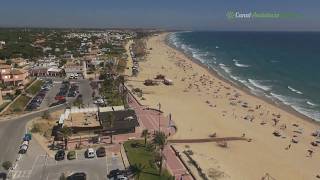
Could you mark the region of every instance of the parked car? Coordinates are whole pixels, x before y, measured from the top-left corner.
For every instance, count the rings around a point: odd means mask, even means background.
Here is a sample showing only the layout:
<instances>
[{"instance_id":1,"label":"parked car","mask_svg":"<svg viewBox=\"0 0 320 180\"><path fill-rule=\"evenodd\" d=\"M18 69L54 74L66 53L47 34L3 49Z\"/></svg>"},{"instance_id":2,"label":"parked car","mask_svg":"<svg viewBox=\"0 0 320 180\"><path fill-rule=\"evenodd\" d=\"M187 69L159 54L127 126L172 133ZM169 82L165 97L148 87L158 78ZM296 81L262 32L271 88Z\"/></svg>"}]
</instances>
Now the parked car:
<instances>
[{"instance_id":1,"label":"parked car","mask_svg":"<svg viewBox=\"0 0 320 180\"><path fill-rule=\"evenodd\" d=\"M60 100L49 105L49 107L51 107L55 106L66 103L66 99L62 99L64 100Z\"/></svg>"},{"instance_id":2,"label":"parked car","mask_svg":"<svg viewBox=\"0 0 320 180\"><path fill-rule=\"evenodd\" d=\"M122 175L118 175L116 178L116 180L128 180L128 178L126 176Z\"/></svg>"},{"instance_id":3,"label":"parked car","mask_svg":"<svg viewBox=\"0 0 320 180\"><path fill-rule=\"evenodd\" d=\"M111 170L107 176L108 178L117 177L117 176L122 174L122 171L118 169L113 169L115 170Z\"/></svg>"},{"instance_id":4,"label":"parked car","mask_svg":"<svg viewBox=\"0 0 320 180\"><path fill-rule=\"evenodd\" d=\"M67 159L70 160L76 159L76 151L69 151L67 155Z\"/></svg>"},{"instance_id":5,"label":"parked car","mask_svg":"<svg viewBox=\"0 0 320 180\"><path fill-rule=\"evenodd\" d=\"M97 99L94 101L94 104L104 104L104 100L101 98Z\"/></svg>"},{"instance_id":6,"label":"parked car","mask_svg":"<svg viewBox=\"0 0 320 180\"><path fill-rule=\"evenodd\" d=\"M86 157L89 158L94 158L95 156L95 152L93 148L88 148L86 152Z\"/></svg>"},{"instance_id":7,"label":"parked car","mask_svg":"<svg viewBox=\"0 0 320 180\"><path fill-rule=\"evenodd\" d=\"M55 155L55 160L60 161L60 160L64 160L65 156L65 151L63 150L58 150L56 154Z\"/></svg>"},{"instance_id":8,"label":"parked car","mask_svg":"<svg viewBox=\"0 0 320 180\"><path fill-rule=\"evenodd\" d=\"M66 178L68 179L66 180L86 180L86 173L82 172L78 172L74 173Z\"/></svg>"},{"instance_id":9,"label":"parked car","mask_svg":"<svg viewBox=\"0 0 320 180\"><path fill-rule=\"evenodd\" d=\"M55 100L65 100L65 96L61 95L57 95L55 98Z\"/></svg>"},{"instance_id":10,"label":"parked car","mask_svg":"<svg viewBox=\"0 0 320 180\"><path fill-rule=\"evenodd\" d=\"M24 144L22 145L21 145L19 150L19 154L25 154L27 151L28 147L29 146Z\"/></svg>"},{"instance_id":11,"label":"parked car","mask_svg":"<svg viewBox=\"0 0 320 180\"><path fill-rule=\"evenodd\" d=\"M32 139L32 135L29 133L28 133L24 135L23 141L30 141Z\"/></svg>"},{"instance_id":12,"label":"parked car","mask_svg":"<svg viewBox=\"0 0 320 180\"><path fill-rule=\"evenodd\" d=\"M96 152L97 157L105 157L106 155L106 151L104 147L101 147L97 149Z\"/></svg>"},{"instance_id":13,"label":"parked car","mask_svg":"<svg viewBox=\"0 0 320 180\"><path fill-rule=\"evenodd\" d=\"M72 91L68 93L68 97L76 97L76 92Z\"/></svg>"},{"instance_id":14,"label":"parked car","mask_svg":"<svg viewBox=\"0 0 320 180\"><path fill-rule=\"evenodd\" d=\"M23 141L22 145L30 146L29 145L29 141Z\"/></svg>"}]
</instances>

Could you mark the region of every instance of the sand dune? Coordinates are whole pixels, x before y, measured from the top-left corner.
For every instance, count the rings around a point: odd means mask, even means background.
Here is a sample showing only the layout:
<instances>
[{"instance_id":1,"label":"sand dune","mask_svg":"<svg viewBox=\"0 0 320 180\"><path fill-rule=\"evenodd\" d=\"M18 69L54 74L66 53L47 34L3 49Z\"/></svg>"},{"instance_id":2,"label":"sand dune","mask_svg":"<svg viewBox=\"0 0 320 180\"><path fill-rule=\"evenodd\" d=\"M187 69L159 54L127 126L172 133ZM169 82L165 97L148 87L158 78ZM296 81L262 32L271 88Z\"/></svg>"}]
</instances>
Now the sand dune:
<instances>
[{"instance_id":1,"label":"sand dune","mask_svg":"<svg viewBox=\"0 0 320 180\"><path fill-rule=\"evenodd\" d=\"M302 119L260 99L251 95L244 91L235 87L231 84L221 80L213 74L189 59L185 55L166 45L164 41L166 34L162 34L150 38L147 42L148 49L152 47L145 61L140 63L141 73L136 77L130 77L127 83L130 87L137 87L148 93L144 94L141 103L155 108L160 101L162 105L162 110L167 114L171 113L174 121L178 127L178 132L172 138L176 139L189 138L207 138L211 133L216 133L218 137L237 136L244 136L253 140L249 142L241 141L228 142L228 148L223 148L211 143L185 145L175 145L180 150L189 149L194 152L193 157L205 171L207 175L216 170L224 172L222 179L249 180L260 179L266 173L277 179L316 179L316 175L320 174L319 165L320 155L318 147L313 147L310 143L316 139L310 134L319 128L318 125ZM136 80L141 81L154 78L158 74L163 74L175 83L171 86L160 84L156 86L146 86ZM307 157L309 148L313 150L312 157ZM273 136L274 131L279 131L280 137ZM291 143L292 139L297 140L299 143ZM132 74L127 70L128 75Z\"/></svg>"}]
</instances>

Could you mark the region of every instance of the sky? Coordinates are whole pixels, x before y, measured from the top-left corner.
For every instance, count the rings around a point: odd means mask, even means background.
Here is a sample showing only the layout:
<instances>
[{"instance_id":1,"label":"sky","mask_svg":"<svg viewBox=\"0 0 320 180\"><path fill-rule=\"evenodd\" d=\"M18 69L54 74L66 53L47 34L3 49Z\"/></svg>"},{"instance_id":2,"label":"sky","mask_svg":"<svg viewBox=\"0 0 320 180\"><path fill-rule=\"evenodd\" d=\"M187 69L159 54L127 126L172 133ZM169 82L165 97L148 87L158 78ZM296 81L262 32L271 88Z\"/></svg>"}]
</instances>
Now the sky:
<instances>
[{"instance_id":1,"label":"sky","mask_svg":"<svg viewBox=\"0 0 320 180\"><path fill-rule=\"evenodd\" d=\"M275 31L279 30L290 31L320 31L320 0L216 0L158 0L160 1L150 0L67 0L1 0L0 11L0 27L46 27L69 28L157 28L172 29L195 30L254 30ZM230 11L236 13L286 13L297 14L299 17L274 19L270 18L254 18L246 19L240 18L232 19L228 19L226 15Z\"/></svg>"}]
</instances>

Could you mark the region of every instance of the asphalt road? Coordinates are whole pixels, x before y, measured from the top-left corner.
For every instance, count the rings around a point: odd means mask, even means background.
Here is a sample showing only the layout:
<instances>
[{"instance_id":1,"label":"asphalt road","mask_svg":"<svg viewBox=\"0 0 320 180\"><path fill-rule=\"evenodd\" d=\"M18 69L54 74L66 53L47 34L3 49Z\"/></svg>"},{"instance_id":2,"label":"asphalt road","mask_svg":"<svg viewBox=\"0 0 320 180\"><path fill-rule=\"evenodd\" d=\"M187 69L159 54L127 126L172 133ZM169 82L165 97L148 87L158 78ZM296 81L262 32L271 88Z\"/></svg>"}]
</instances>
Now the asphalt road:
<instances>
[{"instance_id":1,"label":"asphalt road","mask_svg":"<svg viewBox=\"0 0 320 180\"><path fill-rule=\"evenodd\" d=\"M18 155L18 150L21 143L22 138L26 131L25 127L28 121L36 117L42 116L45 111L48 110L50 112L66 108L66 104L61 105L47 109L46 105L52 100L59 89L60 83L64 80L58 78L54 79L55 83L54 87L48 93L47 100L42 104L47 104L42 107L42 109L37 111L31 112L21 116L6 120L0 121L0 164L5 161L9 161L14 162ZM92 95L92 90L88 80L74 80L70 83L77 83L79 86L80 95L81 93L83 96L83 101L86 106L94 106L91 95ZM66 100L70 103L75 99L73 98L69 98ZM0 172L4 170L2 168L0 165Z\"/></svg>"},{"instance_id":2,"label":"asphalt road","mask_svg":"<svg viewBox=\"0 0 320 180\"><path fill-rule=\"evenodd\" d=\"M38 111L29 113L25 115L15 118L3 121L0 121L0 163L4 162L5 161L9 161L14 162L18 155L19 146L20 146L22 139L23 136L26 131L25 128L28 121L36 117L42 116L43 114L47 109L46 109ZM65 105L61 105L59 106L53 107L47 110L50 112L58 110L63 109L67 106Z\"/></svg>"}]
</instances>

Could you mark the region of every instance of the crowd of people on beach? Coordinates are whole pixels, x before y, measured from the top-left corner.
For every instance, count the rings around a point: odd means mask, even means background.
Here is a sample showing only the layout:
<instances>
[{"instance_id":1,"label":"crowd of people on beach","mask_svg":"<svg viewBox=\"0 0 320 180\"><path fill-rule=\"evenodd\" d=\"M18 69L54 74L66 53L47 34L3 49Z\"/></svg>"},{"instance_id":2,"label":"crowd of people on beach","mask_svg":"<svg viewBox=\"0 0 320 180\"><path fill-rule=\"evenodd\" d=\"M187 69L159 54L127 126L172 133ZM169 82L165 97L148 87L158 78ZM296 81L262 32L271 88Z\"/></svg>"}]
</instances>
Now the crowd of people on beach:
<instances>
[{"instance_id":1,"label":"crowd of people on beach","mask_svg":"<svg viewBox=\"0 0 320 180\"><path fill-rule=\"evenodd\" d=\"M192 72L193 67L191 63L187 60L182 57L178 57L175 53L170 54L171 58L176 60L175 64L178 68L182 68L186 75L180 79L187 84L183 92L194 92L201 96L205 96L211 97L215 99L223 98L227 98L229 102L230 107L229 112L232 108L232 117L236 120L246 120L252 122L259 121L259 124L262 126L269 124L274 128L274 132L272 134L276 137L287 138L289 142L287 146L283 149L287 150L291 150L295 144L298 144L300 139L307 135L306 132L303 132L304 128L298 124L294 123L289 127L286 122L282 122L281 115L279 112L270 112L267 108L260 104L250 104L243 99L241 93L237 89L233 88L222 81L213 78L208 75L204 74L192 73L187 73L188 71ZM306 157L312 157L317 147L320 142L320 139L315 138L306 149ZM217 104L212 101L208 99L204 101L209 107L216 108ZM239 114L234 110L236 105L243 109ZM226 116L228 114L228 110L222 110L222 116ZM242 133L242 137L244 137L246 133Z\"/></svg>"}]
</instances>

